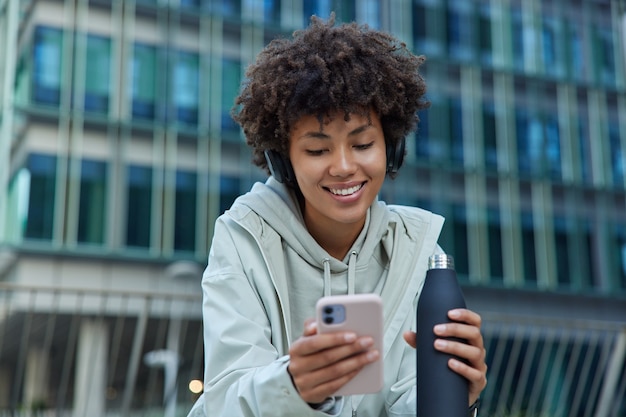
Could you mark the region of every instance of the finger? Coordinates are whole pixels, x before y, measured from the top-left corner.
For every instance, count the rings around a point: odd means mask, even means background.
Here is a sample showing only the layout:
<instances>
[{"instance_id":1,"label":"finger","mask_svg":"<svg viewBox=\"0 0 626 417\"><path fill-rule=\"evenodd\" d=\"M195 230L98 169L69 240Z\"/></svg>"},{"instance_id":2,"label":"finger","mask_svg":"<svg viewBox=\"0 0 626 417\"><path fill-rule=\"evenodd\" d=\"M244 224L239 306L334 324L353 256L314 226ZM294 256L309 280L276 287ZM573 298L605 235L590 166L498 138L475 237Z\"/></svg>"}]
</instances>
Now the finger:
<instances>
[{"instance_id":1,"label":"finger","mask_svg":"<svg viewBox=\"0 0 626 417\"><path fill-rule=\"evenodd\" d=\"M433 329L434 333L439 337L456 338L466 340L469 344L477 346L482 346L482 336L480 330L477 326L460 323L446 323L437 325Z\"/></svg>"},{"instance_id":2,"label":"finger","mask_svg":"<svg viewBox=\"0 0 626 417\"><path fill-rule=\"evenodd\" d=\"M290 349L290 355L305 356L313 354L317 352L335 347L353 343L357 340L357 335L352 332L335 332L337 333L317 334L300 338L294 342Z\"/></svg>"},{"instance_id":3,"label":"finger","mask_svg":"<svg viewBox=\"0 0 626 417\"><path fill-rule=\"evenodd\" d=\"M480 315L468 309L453 309L448 312L448 316L451 320L464 323L475 326L480 328L482 323L482 319Z\"/></svg>"},{"instance_id":4,"label":"finger","mask_svg":"<svg viewBox=\"0 0 626 417\"><path fill-rule=\"evenodd\" d=\"M480 369L475 368L455 359L450 359L448 362L448 366L455 372L464 377L469 381L469 392L470 398L477 398L487 385L486 372L487 374L487 366L486 364Z\"/></svg>"},{"instance_id":5,"label":"finger","mask_svg":"<svg viewBox=\"0 0 626 417\"><path fill-rule=\"evenodd\" d=\"M417 336L415 332L411 331L406 331L402 334L404 339L411 347L416 348L417 340Z\"/></svg>"},{"instance_id":6,"label":"finger","mask_svg":"<svg viewBox=\"0 0 626 417\"><path fill-rule=\"evenodd\" d=\"M380 353L376 350L371 350L350 357L326 367L298 375L294 377L294 382L302 398L309 402L317 402L310 399L321 397L321 400L333 394L355 376L367 364L374 362L380 358Z\"/></svg>"},{"instance_id":7,"label":"finger","mask_svg":"<svg viewBox=\"0 0 626 417\"><path fill-rule=\"evenodd\" d=\"M317 333L317 324L314 318L309 318L305 320L304 327L303 336L311 336Z\"/></svg>"},{"instance_id":8,"label":"finger","mask_svg":"<svg viewBox=\"0 0 626 417\"><path fill-rule=\"evenodd\" d=\"M306 374L316 370L323 369L337 363L369 350L374 344L372 337L362 337L353 343L345 344L319 350L307 355L302 355L298 356L298 351L290 349L291 360L289 366L290 374L295 378L302 374ZM317 339L322 336L316 336Z\"/></svg>"}]
</instances>

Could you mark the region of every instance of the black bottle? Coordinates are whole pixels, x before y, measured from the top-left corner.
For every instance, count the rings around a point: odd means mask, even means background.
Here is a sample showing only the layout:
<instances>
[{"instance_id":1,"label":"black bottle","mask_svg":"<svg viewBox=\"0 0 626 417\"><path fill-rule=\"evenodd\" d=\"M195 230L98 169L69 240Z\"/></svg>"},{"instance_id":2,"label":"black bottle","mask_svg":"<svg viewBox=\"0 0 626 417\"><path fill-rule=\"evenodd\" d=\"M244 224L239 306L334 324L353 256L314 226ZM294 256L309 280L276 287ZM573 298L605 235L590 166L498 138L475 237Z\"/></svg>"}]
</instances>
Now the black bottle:
<instances>
[{"instance_id":1,"label":"black bottle","mask_svg":"<svg viewBox=\"0 0 626 417\"><path fill-rule=\"evenodd\" d=\"M418 302L417 313L417 417L467 417L468 411L468 380L451 370L448 365L448 360L453 356L437 351L434 347L435 335L433 329L435 325L451 322L447 315L449 310L457 308L465 308L466 304L457 279L453 258L445 254L437 254L430 257L424 285Z\"/></svg>"}]
</instances>

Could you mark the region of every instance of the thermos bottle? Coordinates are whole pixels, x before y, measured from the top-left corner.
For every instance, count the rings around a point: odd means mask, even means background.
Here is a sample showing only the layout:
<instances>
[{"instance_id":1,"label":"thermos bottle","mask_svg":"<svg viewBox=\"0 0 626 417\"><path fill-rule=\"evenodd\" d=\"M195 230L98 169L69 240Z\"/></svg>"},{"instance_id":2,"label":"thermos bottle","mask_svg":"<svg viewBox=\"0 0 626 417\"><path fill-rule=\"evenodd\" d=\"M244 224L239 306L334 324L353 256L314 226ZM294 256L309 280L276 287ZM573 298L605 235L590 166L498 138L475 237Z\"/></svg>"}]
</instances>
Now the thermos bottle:
<instances>
[{"instance_id":1,"label":"thermos bottle","mask_svg":"<svg viewBox=\"0 0 626 417\"><path fill-rule=\"evenodd\" d=\"M457 308L465 308L466 304L457 279L453 258L445 254L436 254L430 257L424 285L418 302L417 313L417 417L466 417L468 413L468 380L451 370L448 365L448 360L453 356L434 349L434 342L436 338L433 329L435 325L451 322L447 315L449 310Z\"/></svg>"}]
</instances>

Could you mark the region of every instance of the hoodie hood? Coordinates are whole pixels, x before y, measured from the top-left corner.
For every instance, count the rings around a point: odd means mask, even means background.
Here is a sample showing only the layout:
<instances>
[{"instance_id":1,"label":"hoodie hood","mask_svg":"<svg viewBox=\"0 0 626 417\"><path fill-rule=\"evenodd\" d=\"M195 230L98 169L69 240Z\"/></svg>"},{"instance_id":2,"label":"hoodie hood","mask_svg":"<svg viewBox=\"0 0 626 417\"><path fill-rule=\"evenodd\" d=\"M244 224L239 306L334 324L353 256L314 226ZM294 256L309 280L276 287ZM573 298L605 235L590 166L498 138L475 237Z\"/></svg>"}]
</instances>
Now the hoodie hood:
<instances>
[{"instance_id":1,"label":"hoodie hood","mask_svg":"<svg viewBox=\"0 0 626 417\"><path fill-rule=\"evenodd\" d=\"M250 192L243 195L236 200L233 207L240 204L245 206L256 213L272 228L280 235L286 245L291 248L308 263L321 269L329 269L330 273L343 273L353 261L357 263L353 267L358 268L367 264L379 247L382 239L386 257L390 255L392 242L384 242L387 228L389 214L384 203L375 200L369 209L365 226L344 260L338 260L332 257L315 241L306 228L302 214L294 191L271 177L264 183L255 183ZM375 226L377 230L368 230Z\"/></svg>"}]
</instances>

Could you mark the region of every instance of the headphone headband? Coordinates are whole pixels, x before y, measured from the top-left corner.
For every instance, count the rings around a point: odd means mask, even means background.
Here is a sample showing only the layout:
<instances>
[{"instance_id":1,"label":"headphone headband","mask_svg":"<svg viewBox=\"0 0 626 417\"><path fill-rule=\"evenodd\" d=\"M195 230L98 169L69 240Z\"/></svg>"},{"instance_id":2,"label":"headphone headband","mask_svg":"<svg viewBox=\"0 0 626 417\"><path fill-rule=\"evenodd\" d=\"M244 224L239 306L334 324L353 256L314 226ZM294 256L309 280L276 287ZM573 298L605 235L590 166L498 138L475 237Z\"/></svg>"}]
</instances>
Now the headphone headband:
<instances>
[{"instance_id":1,"label":"headphone headband","mask_svg":"<svg viewBox=\"0 0 626 417\"><path fill-rule=\"evenodd\" d=\"M291 162L276 150L266 149L264 152L268 167L271 174L277 181L292 185L296 184L295 174ZM405 146L406 138L398 140L395 147L387 144L386 149L387 165L386 172L391 178L395 178L403 162L405 151Z\"/></svg>"}]
</instances>

